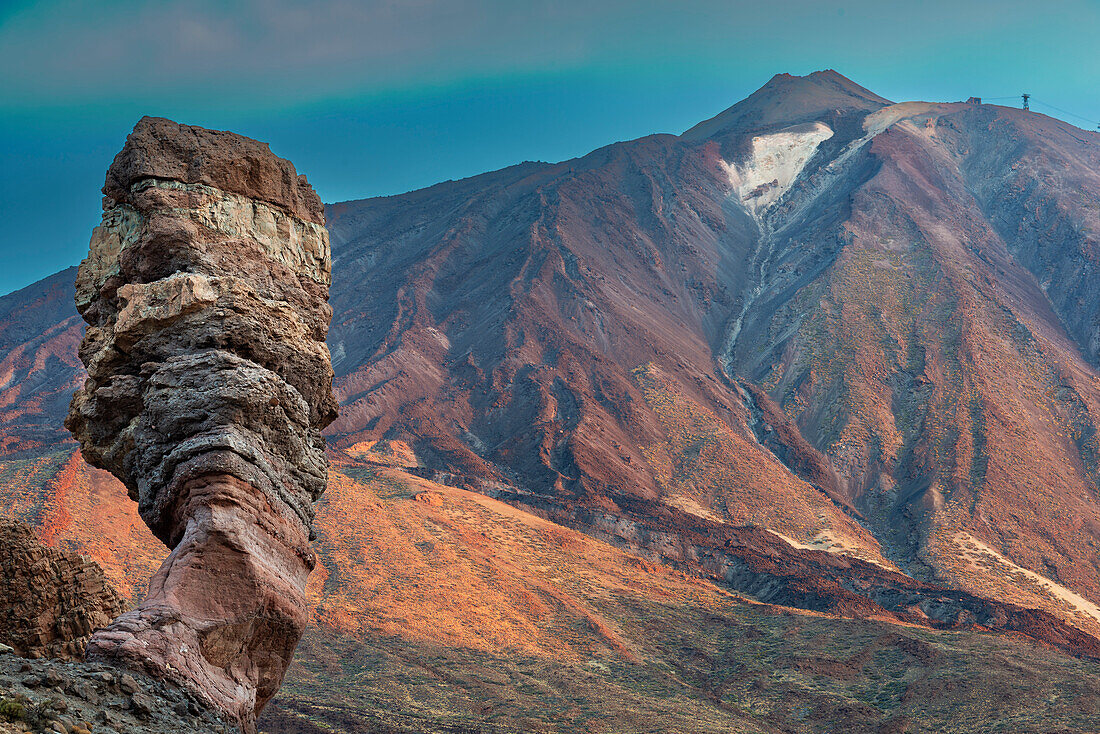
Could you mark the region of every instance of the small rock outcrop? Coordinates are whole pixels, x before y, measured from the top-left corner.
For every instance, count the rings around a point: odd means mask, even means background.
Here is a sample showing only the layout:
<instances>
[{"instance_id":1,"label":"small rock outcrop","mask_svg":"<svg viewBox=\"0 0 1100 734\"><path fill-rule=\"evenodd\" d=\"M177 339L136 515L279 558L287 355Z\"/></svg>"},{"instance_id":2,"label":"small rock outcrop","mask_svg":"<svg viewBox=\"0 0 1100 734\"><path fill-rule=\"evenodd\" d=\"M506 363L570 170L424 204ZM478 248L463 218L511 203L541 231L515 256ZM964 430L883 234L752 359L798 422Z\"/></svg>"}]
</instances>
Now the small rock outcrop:
<instances>
[{"instance_id":1,"label":"small rock outcrop","mask_svg":"<svg viewBox=\"0 0 1100 734\"><path fill-rule=\"evenodd\" d=\"M91 637L88 660L108 661L180 684L238 720L246 732L254 728L254 717L278 689L307 620L304 586L315 561L310 546L313 506L328 482L321 429L336 417L330 358L325 339L332 311L327 302L332 266L322 203L302 175L261 143L234 134L181 125L165 119L142 118L111 165L104 188L103 215L77 276L76 303L88 326L80 351L89 379L74 396L66 424L80 443L85 459L117 476L137 501L140 516L172 552L151 581L146 602Z\"/></svg>"},{"instance_id":2,"label":"small rock outcrop","mask_svg":"<svg viewBox=\"0 0 1100 734\"><path fill-rule=\"evenodd\" d=\"M16 654L31 658L49 657L70 660L83 659L86 644L91 633L109 622L125 609L123 601L97 564L78 555L65 553L40 543L28 526L16 521L0 520L0 643L10 646Z\"/></svg>"}]
</instances>

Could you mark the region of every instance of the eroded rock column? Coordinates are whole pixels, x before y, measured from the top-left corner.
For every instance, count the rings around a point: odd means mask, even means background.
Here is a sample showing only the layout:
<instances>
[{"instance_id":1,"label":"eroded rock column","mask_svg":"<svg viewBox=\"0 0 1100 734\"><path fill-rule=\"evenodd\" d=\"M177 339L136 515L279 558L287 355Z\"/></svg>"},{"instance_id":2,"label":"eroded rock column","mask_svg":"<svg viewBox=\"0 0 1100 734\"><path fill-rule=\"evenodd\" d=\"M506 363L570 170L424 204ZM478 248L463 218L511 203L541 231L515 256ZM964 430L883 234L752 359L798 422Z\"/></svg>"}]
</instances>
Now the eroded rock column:
<instances>
[{"instance_id":1,"label":"eroded rock column","mask_svg":"<svg viewBox=\"0 0 1100 734\"><path fill-rule=\"evenodd\" d=\"M107 172L102 222L93 232L90 250L77 275L77 308L89 325L79 353L90 376L73 398L67 423L90 463L110 471L126 485L144 521L172 551L151 582L147 601L92 636L87 658L107 660L185 685L253 730L255 716L277 691L307 620L304 586L315 561L310 546L313 504L326 487L327 467L320 430L336 417L329 352L324 343L331 314L327 301L332 268L322 202L290 162L274 156L264 144L239 136L146 117L139 122Z\"/></svg>"}]
</instances>

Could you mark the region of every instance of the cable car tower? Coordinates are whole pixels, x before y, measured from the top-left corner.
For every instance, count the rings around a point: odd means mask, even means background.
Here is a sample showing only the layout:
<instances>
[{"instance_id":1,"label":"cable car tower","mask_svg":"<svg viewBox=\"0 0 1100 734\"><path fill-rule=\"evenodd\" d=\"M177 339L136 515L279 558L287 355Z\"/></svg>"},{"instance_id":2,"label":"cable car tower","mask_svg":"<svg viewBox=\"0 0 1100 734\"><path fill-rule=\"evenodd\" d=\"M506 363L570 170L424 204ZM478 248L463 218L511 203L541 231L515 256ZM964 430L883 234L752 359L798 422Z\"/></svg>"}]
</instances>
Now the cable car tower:
<instances>
[{"instance_id":1,"label":"cable car tower","mask_svg":"<svg viewBox=\"0 0 1100 734\"><path fill-rule=\"evenodd\" d=\"M1021 95L1023 101L1022 110L1029 110L1029 99L1031 95L1026 93Z\"/></svg>"}]
</instances>

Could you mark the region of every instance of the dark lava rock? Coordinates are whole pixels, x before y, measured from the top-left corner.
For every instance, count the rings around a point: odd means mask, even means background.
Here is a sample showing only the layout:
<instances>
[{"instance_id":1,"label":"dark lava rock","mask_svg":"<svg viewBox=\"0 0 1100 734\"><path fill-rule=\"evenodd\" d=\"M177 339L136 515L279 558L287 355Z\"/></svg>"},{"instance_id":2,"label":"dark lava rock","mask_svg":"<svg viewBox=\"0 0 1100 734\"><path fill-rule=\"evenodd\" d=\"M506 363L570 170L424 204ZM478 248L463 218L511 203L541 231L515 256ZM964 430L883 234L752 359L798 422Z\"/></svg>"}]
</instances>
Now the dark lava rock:
<instances>
[{"instance_id":1,"label":"dark lava rock","mask_svg":"<svg viewBox=\"0 0 1100 734\"><path fill-rule=\"evenodd\" d=\"M185 690L139 673L123 673L104 664L42 659L28 660L0 652L0 731L57 732L72 734L115 732L122 734L240 734L238 728ZM128 693L123 686L131 687L134 692ZM29 665L29 672L21 670ZM42 681L50 681L48 688Z\"/></svg>"}]
</instances>

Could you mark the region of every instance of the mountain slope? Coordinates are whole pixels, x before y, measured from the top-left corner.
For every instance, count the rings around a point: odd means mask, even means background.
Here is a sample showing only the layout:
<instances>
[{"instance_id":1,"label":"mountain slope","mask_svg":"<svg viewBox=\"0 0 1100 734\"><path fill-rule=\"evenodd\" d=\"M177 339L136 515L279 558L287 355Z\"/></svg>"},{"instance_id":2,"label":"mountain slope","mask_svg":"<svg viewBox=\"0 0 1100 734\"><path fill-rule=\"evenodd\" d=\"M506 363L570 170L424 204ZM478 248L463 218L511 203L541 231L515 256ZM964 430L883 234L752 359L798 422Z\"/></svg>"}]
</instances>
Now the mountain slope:
<instances>
[{"instance_id":1,"label":"mountain slope","mask_svg":"<svg viewBox=\"0 0 1100 734\"><path fill-rule=\"evenodd\" d=\"M1066 229L1036 230L1026 242L1006 242L995 229L995 222L1029 218L1027 205L1012 210L1010 200L981 191L1021 184L1013 163L1000 172L1014 183L996 184L995 147L1012 146L1035 162L1038 146L1059 150L1042 163L1050 169L1072 155L1086 162L1096 155L1096 136L1071 134L1060 122L1038 126L1023 112L957 104L889 107L867 119L867 128L891 125L866 144L877 173L852 195L852 215L833 232L846 243L833 265L813 282L798 288L780 267L762 283L761 307L747 316L744 333L730 354L732 368L763 387L845 479L845 494L914 571L924 571L976 592L1000 581L1002 568L985 570L967 562L961 548L976 537L1022 566L1097 599L1097 451L1098 381L1085 333L1076 342L1061 324L1097 318L1083 297L1071 317L1061 317L1028 267L1022 248L1062 258L1063 271L1083 269L1094 204L1080 203L1089 193L1060 194L1050 177L1031 176L1028 184L1061 201L1079 237L1065 239ZM776 262L802 257L807 229L819 238L826 229L781 218L774 226ZM1033 605L1062 606L1041 588L1036 595L1009 596ZM1096 611L1080 608L1088 617L1092 628Z\"/></svg>"},{"instance_id":2,"label":"mountain slope","mask_svg":"<svg viewBox=\"0 0 1100 734\"><path fill-rule=\"evenodd\" d=\"M328 491L318 506L317 567L310 580L311 623L282 688L260 723L266 732L480 732L814 732L827 730L988 732L997 724L1018 732L1085 731L1100 725L1100 666L1014 635L938 630L801 611L752 602L695 576L669 569L477 493L441 485L377 464L337 459ZM79 550L104 566L133 602L164 553L111 476L80 463L77 456L53 481L45 507L22 505L21 514L48 518L39 531L53 544Z\"/></svg>"},{"instance_id":3,"label":"mountain slope","mask_svg":"<svg viewBox=\"0 0 1100 734\"><path fill-rule=\"evenodd\" d=\"M618 494L655 499L741 524L764 512L778 531L803 539L825 533L870 558L886 563L875 542L834 498L788 471L745 430L749 417L737 389L717 373L715 356L753 278L744 265L753 257L758 225L729 196L728 171L715 144L688 145L673 136L655 136L606 148L576 161L509 171L400 197L337 205L330 210L337 269L358 286L336 296L332 343L344 409L332 432L341 446L386 437L409 442L427 466L487 485L507 484L572 500L613 503ZM706 464L685 483L672 477L683 458L673 443L693 454L714 430L722 432L725 455L711 459L705 450L696 462ZM678 406L676 416L662 416L663 398L644 386L638 369L650 365L662 373L662 388ZM765 488L778 507L740 494ZM375 322L368 332L359 327L367 314ZM735 476L710 468L736 468Z\"/></svg>"},{"instance_id":4,"label":"mountain slope","mask_svg":"<svg viewBox=\"0 0 1100 734\"><path fill-rule=\"evenodd\" d=\"M75 273L75 266L0 298L0 439L0 454L44 452L59 444L75 444L62 424L72 393L79 384L83 370L76 353L84 329L73 304Z\"/></svg>"}]
</instances>

